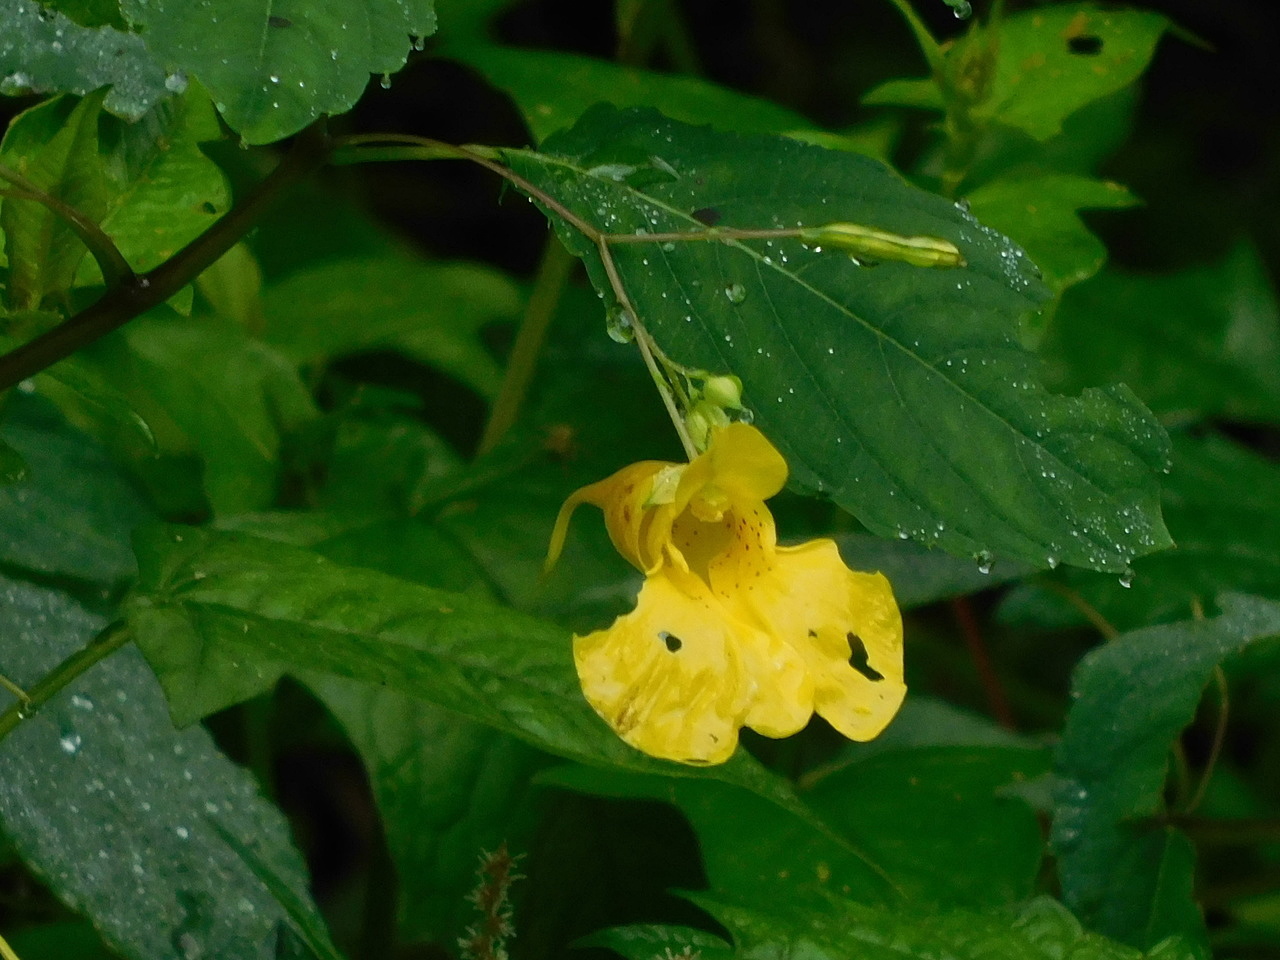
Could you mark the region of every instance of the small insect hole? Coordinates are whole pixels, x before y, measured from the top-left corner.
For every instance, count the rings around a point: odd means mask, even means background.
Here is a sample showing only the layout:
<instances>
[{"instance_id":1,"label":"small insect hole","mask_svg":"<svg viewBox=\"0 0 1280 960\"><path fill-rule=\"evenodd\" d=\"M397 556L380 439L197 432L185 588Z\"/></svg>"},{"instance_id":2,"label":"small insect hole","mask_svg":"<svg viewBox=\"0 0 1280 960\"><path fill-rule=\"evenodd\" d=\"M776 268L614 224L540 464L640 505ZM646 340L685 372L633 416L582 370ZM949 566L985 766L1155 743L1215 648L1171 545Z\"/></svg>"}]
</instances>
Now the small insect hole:
<instances>
[{"instance_id":1,"label":"small insect hole","mask_svg":"<svg viewBox=\"0 0 1280 960\"><path fill-rule=\"evenodd\" d=\"M850 646L851 654L848 661L850 666L859 673L871 681L879 681L884 679L883 675L873 668L868 661L868 655L865 645L860 637L852 632L847 632L846 638Z\"/></svg>"},{"instance_id":2,"label":"small insect hole","mask_svg":"<svg viewBox=\"0 0 1280 960\"><path fill-rule=\"evenodd\" d=\"M676 653L682 648L683 644L682 640L674 635L666 631L662 631L658 633L659 639L663 641L669 652Z\"/></svg>"},{"instance_id":3,"label":"small insect hole","mask_svg":"<svg viewBox=\"0 0 1280 960\"><path fill-rule=\"evenodd\" d=\"M1100 36L1086 34L1070 37L1067 41L1068 49L1072 54L1086 56L1095 56L1101 53L1105 42Z\"/></svg>"}]
</instances>

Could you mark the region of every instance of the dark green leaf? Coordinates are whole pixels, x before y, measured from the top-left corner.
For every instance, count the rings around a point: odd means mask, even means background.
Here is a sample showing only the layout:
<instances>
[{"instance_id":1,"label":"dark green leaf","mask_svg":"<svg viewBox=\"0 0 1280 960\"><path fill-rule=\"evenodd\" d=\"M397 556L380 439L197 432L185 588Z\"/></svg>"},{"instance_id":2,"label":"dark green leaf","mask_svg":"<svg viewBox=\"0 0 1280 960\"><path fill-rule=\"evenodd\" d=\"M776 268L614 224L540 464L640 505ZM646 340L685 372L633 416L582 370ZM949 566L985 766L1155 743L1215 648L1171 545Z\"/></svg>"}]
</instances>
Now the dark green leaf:
<instances>
[{"instance_id":1,"label":"dark green leaf","mask_svg":"<svg viewBox=\"0 0 1280 960\"><path fill-rule=\"evenodd\" d=\"M59 3L60 13L28 0L0 0L0 23L5 24L0 43L0 94L39 93L71 93L84 95L103 87L109 87L104 103L109 112L127 119L136 119L186 83L181 76L167 73L161 58L147 48L142 37L120 29L118 8L113 13L107 8L115 5L89 0L83 3Z\"/></svg>"},{"instance_id":2,"label":"dark green leaf","mask_svg":"<svg viewBox=\"0 0 1280 960\"><path fill-rule=\"evenodd\" d=\"M207 88L227 123L249 143L268 143L298 131L320 115L344 113L357 101L372 74L390 73L403 66L410 47L410 37L425 37L436 30L432 0L369 0L321 6L301 0L277 0L267 5L249 0L211 0L193 7L187 0L121 0L124 16L144 35L149 51L195 77Z\"/></svg>"},{"instance_id":3,"label":"dark green leaf","mask_svg":"<svg viewBox=\"0 0 1280 960\"><path fill-rule=\"evenodd\" d=\"M181 725L270 688L282 674L329 675L363 681L434 703L555 754L595 765L689 777L710 776L755 792L790 810L803 810L787 784L763 770L741 751L725 765L701 769L652 759L624 745L590 709L578 689L567 632L542 621L467 596L436 590L375 572L332 564L316 553L250 537L182 527L155 529L135 538L141 571L139 588L127 613L138 642L166 687L175 720Z\"/></svg>"},{"instance_id":4,"label":"dark green leaf","mask_svg":"<svg viewBox=\"0 0 1280 960\"><path fill-rule=\"evenodd\" d=\"M1155 411L1166 414L1222 415L1241 419L1280 422L1280 314L1267 272L1252 247L1242 245L1218 263L1165 276L1146 276L1107 271L1065 296L1042 347L1057 381L1065 389L1073 390L1121 378Z\"/></svg>"},{"instance_id":5,"label":"dark green leaf","mask_svg":"<svg viewBox=\"0 0 1280 960\"><path fill-rule=\"evenodd\" d=\"M478 334L490 323L514 320L519 313L523 296L508 275L480 264L431 262L405 257L383 257L327 263L295 273L268 288L263 303L268 322L263 337L295 361L305 362L376 349L394 349L448 374L487 397L493 397L500 379L500 369Z\"/></svg>"},{"instance_id":6,"label":"dark green leaf","mask_svg":"<svg viewBox=\"0 0 1280 960\"><path fill-rule=\"evenodd\" d=\"M1174 932L1191 936L1203 944L1204 934L1190 890L1191 857L1183 839L1151 819L1163 813L1163 791L1171 743L1192 719L1202 690L1217 662L1257 639L1280 633L1280 604L1240 596L1224 602L1225 613L1216 619L1152 627L1127 634L1086 656L1073 677L1073 700L1055 763L1059 777L1053 832L1065 902L1095 929L1147 949Z\"/></svg>"},{"instance_id":7,"label":"dark green leaf","mask_svg":"<svg viewBox=\"0 0 1280 960\"><path fill-rule=\"evenodd\" d=\"M980 110L997 121L1023 130L1042 141L1060 132L1063 119L1086 105L1132 84L1145 69L1170 21L1159 13L1129 9L1102 9L1094 3L1068 3L1023 11L1001 21L998 26L998 57L989 95Z\"/></svg>"},{"instance_id":8,"label":"dark green leaf","mask_svg":"<svg viewBox=\"0 0 1280 960\"><path fill-rule=\"evenodd\" d=\"M19 395L11 403L0 434L23 458L29 468L26 477L0 488L0 564L50 576L68 577L108 587L117 585L134 573L135 563L129 545L132 528L152 518L135 489L123 478L99 446L65 424L44 402Z\"/></svg>"},{"instance_id":9,"label":"dark green leaf","mask_svg":"<svg viewBox=\"0 0 1280 960\"><path fill-rule=\"evenodd\" d=\"M970 559L963 559L907 541L884 539L863 534L844 534L836 537L842 557L851 569L883 573L890 580L896 600L902 609L909 609L995 587L1027 575L1033 571L1025 565L1004 562L984 568Z\"/></svg>"},{"instance_id":10,"label":"dark green leaf","mask_svg":"<svg viewBox=\"0 0 1280 960\"><path fill-rule=\"evenodd\" d=\"M0 786L0 823L24 859L66 903L85 915L123 956L140 960L188 960L195 955L241 960L274 960L276 938L290 926L289 912L256 875L263 869L319 923L310 904L304 870L282 816L261 798L251 777L220 755L203 729L173 730L154 676L133 648L125 648L94 668L19 726L0 746L5 775ZM57 592L5 580L0 615L4 673L22 684L32 684L64 657L88 642L103 624ZM259 870L247 864L236 846L254 853Z\"/></svg>"},{"instance_id":11,"label":"dark green leaf","mask_svg":"<svg viewBox=\"0 0 1280 960\"><path fill-rule=\"evenodd\" d=\"M1169 544L1159 513L1155 472L1167 463L1167 439L1159 425L1123 386L1088 392L1076 399L1050 395L1037 386L1034 358L1016 345L1015 326L1041 292L1021 251L942 198L918 191L869 158L810 147L782 138L745 137L686 127L646 111L616 111L601 107L549 144L549 153L508 152L518 170L586 220L617 233L704 230L694 213L714 209L722 226L748 228L815 226L839 220L955 242L969 265L960 269L929 269L898 262L859 267L839 250L813 251L793 241L630 243L613 245L618 274L641 319L671 359L692 368L739 374L756 421L786 456L797 484L828 494L878 534L909 536L956 553L1052 565L1060 561L1103 570L1124 570L1131 558ZM557 218L564 241L587 262L598 290L612 296L593 245ZM632 183L612 175L632 169Z\"/></svg>"},{"instance_id":12,"label":"dark green leaf","mask_svg":"<svg viewBox=\"0 0 1280 960\"><path fill-rule=\"evenodd\" d=\"M759 99L698 78L664 74L564 52L518 49L483 43L445 46L444 52L477 69L490 83L512 96L536 142L575 122L591 105L604 101L619 107L650 106L675 119L690 123L710 123L721 129L765 133L782 133L809 129L813 124L801 115L766 100Z\"/></svg>"},{"instance_id":13,"label":"dark green leaf","mask_svg":"<svg viewBox=\"0 0 1280 960\"><path fill-rule=\"evenodd\" d=\"M110 26L121 29L126 27L121 15L119 0L45 0L42 5L69 18L79 25L89 27Z\"/></svg>"},{"instance_id":14,"label":"dark green leaf","mask_svg":"<svg viewBox=\"0 0 1280 960\"><path fill-rule=\"evenodd\" d=\"M654 960L658 958L698 957L702 960L730 960L738 955L720 938L695 928L664 926L653 924L611 928L582 939L575 945L582 947L597 946L612 950L628 960Z\"/></svg>"},{"instance_id":15,"label":"dark green leaf","mask_svg":"<svg viewBox=\"0 0 1280 960\"><path fill-rule=\"evenodd\" d=\"M1138 201L1120 184L1075 175L1040 172L1024 172L1009 175L981 186L967 195L973 213L986 224L1008 235L1023 246L1042 271L1045 280L1056 293L1095 274L1106 259L1106 248L1076 215L1080 209L1111 209L1132 206Z\"/></svg>"},{"instance_id":16,"label":"dark green leaf","mask_svg":"<svg viewBox=\"0 0 1280 960\"><path fill-rule=\"evenodd\" d=\"M958 960L1058 960L1064 956L1077 960L1139 960L1139 951L1082 931L1077 921L1057 902L1042 897L1017 910L983 912L951 911L940 912L900 907L871 907L845 901L775 901L766 904L744 903L716 895L699 894L690 898L710 912L732 932L738 956L758 959L790 957L812 960L929 960L942 956ZM1160 960L1185 960L1192 955L1174 943L1159 951Z\"/></svg>"},{"instance_id":17,"label":"dark green leaf","mask_svg":"<svg viewBox=\"0 0 1280 960\"><path fill-rule=\"evenodd\" d=\"M674 803L688 818L697 834L712 890L752 902L803 901L836 893L862 902L885 903L904 897L912 901L978 907L1016 902L1030 895L1044 848L1036 816L1021 800L1005 795L1006 789L1042 775L1049 761L1043 750L1006 746L913 748L890 748L822 775L803 797L820 819L810 823L782 814L773 806L713 783L666 780L573 767L549 771L539 781L591 793L618 797L662 799Z\"/></svg>"},{"instance_id":18,"label":"dark green leaf","mask_svg":"<svg viewBox=\"0 0 1280 960\"><path fill-rule=\"evenodd\" d=\"M483 851L494 851L504 842L513 850L527 850L534 825L529 778L548 759L515 739L403 694L333 677L307 677L307 682L344 728L365 764L381 812L388 845L399 877L401 939L453 944L475 920L475 910L467 896L476 884L476 860Z\"/></svg>"},{"instance_id":19,"label":"dark green leaf","mask_svg":"<svg viewBox=\"0 0 1280 960\"><path fill-rule=\"evenodd\" d=\"M1068 575L1066 582L1113 624L1125 630L1160 621L1183 619L1224 592L1239 591L1280 601L1280 556L1275 549L1280 540L1280 467L1247 448L1218 434L1198 436L1174 435L1174 467L1166 483L1164 509L1177 549L1139 560L1127 587L1115 578L1076 572Z\"/></svg>"}]
</instances>

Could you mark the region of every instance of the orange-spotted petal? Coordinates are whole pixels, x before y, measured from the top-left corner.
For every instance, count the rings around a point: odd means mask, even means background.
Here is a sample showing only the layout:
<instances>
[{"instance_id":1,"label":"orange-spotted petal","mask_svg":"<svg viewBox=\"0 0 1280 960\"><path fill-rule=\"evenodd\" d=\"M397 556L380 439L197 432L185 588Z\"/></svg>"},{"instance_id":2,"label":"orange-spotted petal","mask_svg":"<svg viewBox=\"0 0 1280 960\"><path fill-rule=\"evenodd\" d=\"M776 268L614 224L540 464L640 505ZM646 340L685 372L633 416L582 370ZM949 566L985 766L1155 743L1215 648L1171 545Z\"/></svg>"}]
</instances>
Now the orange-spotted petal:
<instances>
[{"instance_id":1,"label":"orange-spotted petal","mask_svg":"<svg viewBox=\"0 0 1280 960\"><path fill-rule=\"evenodd\" d=\"M660 558L660 551L654 556L646 552L644 532L653 518L649 504L653 493L655 481L662 473L676 466L662 461L642 461L626 467L607 478L575 491L561 507L550 539L546 568L552 567L562 551L571 517L576 508L584 503L590 503L602 509L610 539L621 555L640 570L645 571L656 565Z\"/></svg>"}]
</instances>

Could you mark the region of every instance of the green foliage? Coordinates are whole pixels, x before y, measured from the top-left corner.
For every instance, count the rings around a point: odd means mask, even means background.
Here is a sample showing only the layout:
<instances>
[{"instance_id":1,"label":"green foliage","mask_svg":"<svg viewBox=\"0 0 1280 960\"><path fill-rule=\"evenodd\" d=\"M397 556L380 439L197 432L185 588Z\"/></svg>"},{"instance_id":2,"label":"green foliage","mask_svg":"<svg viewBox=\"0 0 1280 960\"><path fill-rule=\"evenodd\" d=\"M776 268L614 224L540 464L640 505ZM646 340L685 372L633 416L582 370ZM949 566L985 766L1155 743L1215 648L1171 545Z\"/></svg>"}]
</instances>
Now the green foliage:
<instances>
[{"instance_id":1,"label":"green foliage","mask_svg":"<svg viewBox=\"0 0 1280 960\"><path fill-rule=\"evenodd\" d=\"M1165 465L1167 439L1126 391L1089 392L1074 402L1036 389L1033 359L1012 342L1016 320L1041 297L1024 252L941 198L916 190L873 161L776 139L748 138L677 126L652 114L597 110L568 133L548 142L547 153L510 156L516 168L597 228L618 234L686 232L703 229L694 212L714 209L720 225L745 229L855 222L906 235L937 237L955 243L968 263L959 269L926 269L892 261L861 269L840 249L814 250L792 241L626 244L614 253L621 285L664 351L678 365L740 376L745 403L786 456L798 483L829 496L880 535L909 537L956 552L1052 566L1061 561L1104 570L1124 570L1133 557L1169 544L1155 505L1152 471ZM588 258L595 250L563 221L561 234L574 251ZM601 264L591 262L592 278L604 298L614 295Z\"/></svg>"},{"instance_id":2,"label":"green foliage","mask_svg":"<svg viewBox=\"0 0 1280 960\"><path fill-rule=\"evenodd\" d=\"M1065 901L1096 929L1148 949L1169 935L1180 934L1200 943L1205 940L1192 897L1192 853L1186 838L1159 820L1170 744L1189 722L1211 671L1221 659L1259 638L1280 635L1280 604L1254 599L1230 598L1222 616L1208 621L1153 627L1124 636L1087 656L1078 668L1073 683L1073 703L1054 764L1061 781L1056 791L1054 834Z\"/></svg>"},{"instance_id":3,"label":"green foliage","mask_svg":"<svg viewBox=\"0 0 1280 960\"><path fill-rule=\"evenodd\" d=\"M0 952L27 959L288 960L805 958L1171 960L1263 955L1280 942L1275 879L1280 609L1280 336L1273 225L1229 222L1234 210L1272 209L1259 172L1276 166L1265 125L1185 58L1143 77L1187 33L1158 11L1072 2L717 5L645 0L575 7L535 0L288 0L0 0L0 691ZM627 746L584 700L572 640L633 609L643 576L620 556L593 506L578 512L554 570L543 570L549 535L565 497L635 461L692 457L711 422L751 420L787 459L790 487L771 502L782 543L832 538L851 569L886 574L905 616L906 705L870 743L847 743L821 719L781 741L747 732L729 763L702 767L654 759ZM1195 108L1160 111L1166 76L1209 90L1230 160L1190 175L1170 159L1201 150ZM1173 195L1229 196L1231 177L1249 203L1185 205ZM732 375L742 394L712 390L707 378Z\"/></svg>"}]
</instances>

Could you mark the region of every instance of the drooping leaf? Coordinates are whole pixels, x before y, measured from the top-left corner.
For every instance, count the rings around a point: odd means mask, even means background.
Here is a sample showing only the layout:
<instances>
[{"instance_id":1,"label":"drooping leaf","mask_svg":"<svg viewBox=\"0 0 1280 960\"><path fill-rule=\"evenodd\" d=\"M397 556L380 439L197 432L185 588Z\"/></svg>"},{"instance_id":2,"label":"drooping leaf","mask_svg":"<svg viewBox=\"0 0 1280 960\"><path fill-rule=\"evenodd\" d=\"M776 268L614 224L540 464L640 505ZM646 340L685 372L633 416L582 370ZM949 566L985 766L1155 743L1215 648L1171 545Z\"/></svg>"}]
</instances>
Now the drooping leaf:
<instances>
[{"instance_id":1,"label":"drooping leaf","mask_svg":"<svg viewBox=\"0 0 1280 960\"><path fill-rule=\"evenodd\" d=\"M1280 308L1265 269L1254 249L1243 244L1218 263L1169 275L1139 275L1107 271L1066 295L1045 339L1044 350L1056 381L1065 389L1075 389L1121 378L1155 411L1166 414L1222 415L1239 419L1280 423Z\"/></svg>"},{"instance_id":2,"label":"drooping leaf","mask_svg":"<svg viewBox=\"0 0 1280 960\"><path fill-rule=\"evenodd\" d=\"M31 0L0 0L0 22L5 25L0 37L0 94L39 93L46 94L69 93L81 95L109 86L103 105L110 113L133 121L185 84L183 77L166 72L163 60L147 47L142 37L124 30L117 7L113 18L107 4L89 3L59 3L55 11Z\"/></svg>"},{"instance_id":3,"label":"drooping leaf","mask_svg":"<svg viewBox=\"0 0 1280 960\"><path fill-rule=\"evenodd\" d=\"M492 322L515 320L523 300L518 288L506 274L480 264L431 262L407 257L383 257L327 263L295 273L267 289L263 306L267 322L263 337L295 361L304 362L378 349L395 349L452 376L489 398L496 392L501 375L496 361L479 336L481 329Z\"/></svg>"},{"instance_id":4,"label":"drooping leaf","mask_svg":"<svg viewBox=\"0 0 1280 960\"><path fill-rule=\"evenodd\" d=\"M1171 743L1191 721L1210 672L1219 661L1259 638L1280 634L1280 604L1255 598L1237 597L1224 600L1224 614L1214 619L1151 627L1126 634L1086 656L1073 677L1073 701L1055 763L1061 782L1056 794L1053 834L1065 902L1092 928L1145 949L1167 936L1180 933L1203 949L1206 935L1191 893L1192 859L1184 837L1155 819L1164 812L1163 792Z\"/></svg>"},{"instance_id":5,"label":"drooping leaf","mask_svg":"<svg viewBox=\"0 0 1280 960\"><path fill-rule=\"evenodd\" d=\"M194 6L184 0L122 0L121 10L155 56L195 77L210 93L225 121L249 143L268 143L298 131L320 115L346 112L357 100L373 74L391 73L403 66L410 48L410 37L425 38L436 30L432 0L370 0L317 4L299 0L280 0L266 5L248 0L215 0Z\"/></svg>"},{"instance_id":6,"label":"drooping leaf","mask_svg":"<svg viewBox=\"0 0 1280 960\"><path fill-rule=\"evenodd\" d=\"M703 231L710 214L720 226L747 229L850 222L909 236L924 235L956 244L968 265L948 270L894 262L860 267L840 250L811 250L792 240L613 243L617 274L641 320L671 360L692 368L739 375L757 423L787 457L794 483L829 495L880 535L906 535L955 553L1052 565L1059 561L1104 570L1124 570L1131 558L1169 544L1159 513L1155 473L1167 460L1167 437L1148 412L1123 386L1085 392L1078 399L1051 395L1037 385L1034 358L1015 343L1016 323L1042 292L1022 251L942 198L911 188L875 161L776 138L736 136L680 125L649 111L616 111L600 106L547 144L548 153L507 152L517 170L595 228L619 234ZM586 262L599 292L614 297L593 243L554 216L565 243Z\"/></svg>"},{"instance_id":7,"label":"drooping leaf","mask_svg":"<svg viewBox=\"0 0 1280 960\"><path fill-rule=\"evenodd\" d=\"M1133 206L1138 200L1119 184L1075 175L1039 172L1025 172L1010 175L982 185L967 195L972 211L981 221L1011 237L1023 246L1042 272L1046 282L1058 295L1067 287L1087 279L1099 270L1106 259L1106 250L1101 241L1082 223L1077 214L1080 209L1111 209Z\"/></svg>"},{"instance_id":8,"label":"drooping leaf","mask_svg":"<svg viewBox=\"0 0 1280 960\"><path fill-rule=\"evenodd\" d=\"M623 744L588 707L577 685L566 631L538 619L467 596L425 587L372 571L330 563L317 553L251 537L183 527L155 528L135 538L141 581L126 614L138 643L166 687L175 721L184 724L269 689L283 674L332 675L376 685L436 704L557 755L595 765L681 776L710 776L760 794L788 809L802 810L789 786L740 752L725 765L702 769L652 759Z\"/></svg>"},{"instance_id":9,"label":"drooping leaf","mask_svg":"<svg viewBox=\"0 0 1280 960\"><path fill-rule=\"evenodd\" d=\"M132 528L154 518L134 488L120 474L100 446L69 426L43 401L19 395L9 405L0 435L22 458L27 468L25 476L0 487L0 562L8 568L26 570L42 576L65 577L105 587L116 586L133 574L136 565L129 546Z\"/></svg>"},{"instance_id":10,"label":"drooping leaf","mask_svg":"<svg viewBox=\"0 0 1280 960\"><path fill-rule=\"evenodd\" d=\"M127 646L96 666L24 722L0 744L5 775L0 784L0 824L25 861L63 901L92 921L106 941L129 960L187 960L196 955L242 960L276 960L277 942L295 922L289 915L301 908L324 931L309 897L304 868L281 815L261 797L251 778L219 753L203 729L173 730L156 679L136 651ZM17 581L0 579L0 623L5 674L29 685L90 640L104 624L60 593ZM294 904L287 908L257 875L267 870L274 884L289 892ZM236 846L253 852L257 868L248 864Z\"/></svg>"}]
</instances>

